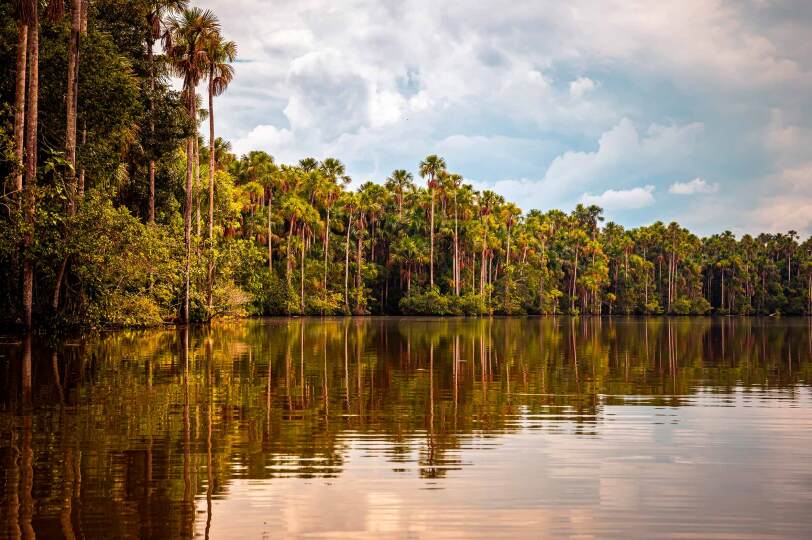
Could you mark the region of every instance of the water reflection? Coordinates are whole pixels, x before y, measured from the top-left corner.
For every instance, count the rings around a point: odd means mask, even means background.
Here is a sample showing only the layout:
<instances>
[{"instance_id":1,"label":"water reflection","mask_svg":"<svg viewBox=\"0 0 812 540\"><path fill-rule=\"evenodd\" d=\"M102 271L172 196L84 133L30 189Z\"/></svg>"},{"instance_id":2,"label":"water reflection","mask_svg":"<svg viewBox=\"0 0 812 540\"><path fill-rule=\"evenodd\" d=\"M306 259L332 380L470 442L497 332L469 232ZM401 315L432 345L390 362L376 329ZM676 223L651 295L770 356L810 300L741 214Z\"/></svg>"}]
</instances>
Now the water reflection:
<instances>
[{"instance_id":1,"label":"water reflection","mask_svg":"<svg viewBox=\"0 0 812 540\"><path fill-rule=\"evenodd\" d=\"M812 456L812 398L809 391L812 339L809 320L725 319L484 319L480 320L316 319L266 319L178 330L118 332L59 342L6 337L0 345L0 538L156 537L167 538L279 535L472 537L570 535L700 537L717 535L794 537L812 525L806 511L812 504L812 475L806 466Z\"/></svg>"}]
</instances>

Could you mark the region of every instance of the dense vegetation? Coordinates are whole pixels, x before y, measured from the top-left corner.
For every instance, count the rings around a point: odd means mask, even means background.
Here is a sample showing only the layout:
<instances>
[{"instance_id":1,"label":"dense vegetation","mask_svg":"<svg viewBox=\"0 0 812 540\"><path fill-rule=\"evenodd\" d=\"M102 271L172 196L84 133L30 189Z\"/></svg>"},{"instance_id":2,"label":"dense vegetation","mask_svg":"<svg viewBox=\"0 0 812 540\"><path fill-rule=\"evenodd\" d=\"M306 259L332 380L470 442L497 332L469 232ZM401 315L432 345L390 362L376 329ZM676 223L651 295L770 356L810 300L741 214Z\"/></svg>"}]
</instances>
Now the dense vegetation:
<instances>
[{"instance_id":1,"label":"dense vegetation","mask_svg":"<svg viewBox=\"0 0 812 540\"><path fill-rule=\"evenodd\" d=\"M573 212L522 210L491 191L476 192L438 156L427 156L415 170L422 183L404 169L352 191L342 163L333 157L282 165L262 151L234 157L227 142L215 136L215 102L234 76L235 44L224 39L215 14L188 6L186 0L18 0L0 5L0 66L0 177L3 181L0 245L0 323L86 325L136 325L250 314L522 314L526 313L651 314L812 314L812 241L793 232L736 238L728 232L702 239L673 222L628 230L615 223L604 224L600 208L578 206ZM183 80L182 93L169 86L173 76Z\"/></svg>"}]
</instances>

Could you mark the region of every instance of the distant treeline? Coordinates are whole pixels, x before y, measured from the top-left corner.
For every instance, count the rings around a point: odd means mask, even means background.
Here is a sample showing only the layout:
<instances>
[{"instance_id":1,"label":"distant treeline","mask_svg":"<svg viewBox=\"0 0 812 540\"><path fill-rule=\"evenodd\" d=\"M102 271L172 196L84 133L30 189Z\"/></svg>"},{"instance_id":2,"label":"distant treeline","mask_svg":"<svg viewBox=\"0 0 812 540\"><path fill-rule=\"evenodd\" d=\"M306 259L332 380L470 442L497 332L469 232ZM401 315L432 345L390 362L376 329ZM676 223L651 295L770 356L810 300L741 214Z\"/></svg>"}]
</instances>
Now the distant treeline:
<instances>
[{"instance_id":1,"label":"distant treeline","mask_svg":"<svg viewBox=\"0 0 812 540\"><path fill-rule=\"evenodd\" d=\"M579 206L569 214L557 210L524 212L492 191L475 191L438 156L427 156L412 174L404 170L350 192L343 164L333 157L283 166L263 151L235 157L228 142L216 137L214 103L235 75L236 45L223 37L215 14L188 6L186 0L85 0L55 1L20 0L0 5L0 152L3 195L0 214L0 322L13 324L140 325L254 314L770 314L812 315L812 241L793 232L736 238L729 232L701 239L675 223L628 229L603 221L601 208ZM169 85L171 75L183 79L184 91L175 93Z\"/></svg>"}]
</instances>

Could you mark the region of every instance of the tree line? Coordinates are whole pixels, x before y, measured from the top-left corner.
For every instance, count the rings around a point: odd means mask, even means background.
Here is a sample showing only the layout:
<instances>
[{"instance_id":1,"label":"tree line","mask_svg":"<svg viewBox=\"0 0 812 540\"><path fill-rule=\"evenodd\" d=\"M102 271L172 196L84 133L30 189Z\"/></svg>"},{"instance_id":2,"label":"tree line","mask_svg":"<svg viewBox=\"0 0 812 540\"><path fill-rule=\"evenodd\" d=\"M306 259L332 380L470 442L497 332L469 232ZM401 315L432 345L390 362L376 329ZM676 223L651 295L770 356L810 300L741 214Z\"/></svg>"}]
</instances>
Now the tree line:
<instances>
[{"instance_id":1,"label":"tree line","mask_svg":"<svg viewBox=\"0 0 812 540\"><path fill-rule=\"evenodd\" d=\"M490 190L476 191L438 155L426 156L413 171L395 170L387 178L352 189L343 163L332 157L282 164L261 150L235 157L228 142L215 135L215 98L226 91L235 74L236 44L223 36L216 14L179 0L17 0L0 6L3 77L0 83L0 173L3 183L0 247L0 321L13 324L143 325L251 314L466 314L812 314L812 241L796 233L735 236L729 232L702 238L673 222L630 229L604 220L600 207L578 205L572 212L523 210ZM182 80L182 91L172 90L172 77Z\"/></svg>"}]
</instances>

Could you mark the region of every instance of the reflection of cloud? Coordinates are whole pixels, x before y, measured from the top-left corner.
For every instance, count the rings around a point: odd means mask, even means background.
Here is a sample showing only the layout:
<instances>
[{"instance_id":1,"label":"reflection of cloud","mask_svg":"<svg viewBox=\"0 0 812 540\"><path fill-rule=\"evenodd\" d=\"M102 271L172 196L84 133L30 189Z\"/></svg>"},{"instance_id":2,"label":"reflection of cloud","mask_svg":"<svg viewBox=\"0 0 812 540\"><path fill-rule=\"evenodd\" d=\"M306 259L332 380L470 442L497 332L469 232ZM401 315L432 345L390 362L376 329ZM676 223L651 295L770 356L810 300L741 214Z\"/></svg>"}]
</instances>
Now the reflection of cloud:
<instances>
[{"instance_id":1,"label":"reflection of cloud","mask_svg":"<svg viewBox=\"0 0 812 540\"><path fill-rule=\"evenodd\" d=\"M302 535L350 538L391 538L407 536L420 538L567 537L654 537L676 531L701 538L709 529L728 537L762 537L777 529L779 519L788 537L802 536L807 520L808 489L802 481L812 451L796 430L808 418L812 395L808 389L794 389L792 407L775 393L743 391L719 394L717 389L698 388L690 406L634 405L605 406L606 421L595 426L596 437L580 437L572 421L560 418L560 412L535 423L545 429L526 429L514 434L499 434L499 452L481 448L482 439L472 438L459 449L459 458L467 467L442 479L423 480L417 473L417 451L402 465L408 473L393 473L387 449L393 444L388 438L345 432L345 440L355 438L345 449L347 467L334 479L232 479L228 492L214 501L211 537L259 537L263 530L275 535ZM206 520L206 500L198 498L198 532ZM418 439L411 442L416 448L426 443ZM687 520L683 508L692 508Z\"/></svg>"}]
</instances>

